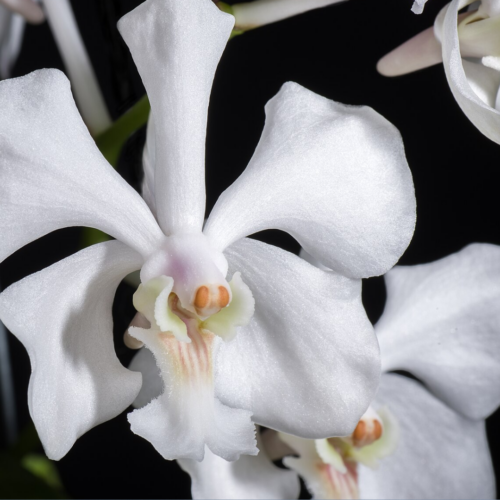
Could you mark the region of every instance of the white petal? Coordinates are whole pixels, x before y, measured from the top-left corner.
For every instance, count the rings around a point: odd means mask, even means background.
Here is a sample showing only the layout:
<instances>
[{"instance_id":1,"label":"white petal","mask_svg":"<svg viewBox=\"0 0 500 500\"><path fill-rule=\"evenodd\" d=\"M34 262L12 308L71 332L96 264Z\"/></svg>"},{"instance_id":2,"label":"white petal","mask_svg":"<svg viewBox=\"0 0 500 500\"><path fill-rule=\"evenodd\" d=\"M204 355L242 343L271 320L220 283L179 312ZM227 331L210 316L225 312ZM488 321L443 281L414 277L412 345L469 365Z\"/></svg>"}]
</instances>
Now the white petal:
<instances>
[{"instance_id":1,"label":"white petal","mask_svg":"<svg viewBox=\"0 0 500 500\"><path fill-rule=\"evenodd\" d=\"M235 29L247 30L278 21L303 13L310 10L330 5L343 0L254 0L254 1L235 4L231 6L232 12L236 20Z\"/></svg>"},{"instance_id":2,"label":"white petal","mask_svg":"<svg viewBox=\"0 0 500 500\"><path fill-rule=\"evenodd\" d=\"M385 76L396 76L401 75L422 69L442 62L442 48L434 33L434 28L430 27L415 36L393 50L380 59L377 64L377 68L378 72Z\"/></svg>"},{"instance_id":3,"label":"white petal","mask_svg":"<svg viewBox=\"0 0 500 500\"><path fill-rule=\"evenodd\" d=\"M488 106L494 109L496 106L497 97L500 87L500 71L493 69L482 64L463 60L463 66L467 79L469 85L476 95Z\"/></svg>"},{"instance_id":4,"label":"white petal","mask_svg":"<svg viewBox=\"0 0 500 500\"><path fill-rule=\"evenodd\" d=\"M360 300L361 282L318 269L296 256L272 246L252 240L242 240L229 248L226 253L230 264L230 272L239 271L255 297L255 314L247 327L242 327L233 341L221 345L217 362L216 393L226 405L252 410L254 421L267 427L308 438L322 438L334 435L347 435L351 433L373 398L379 380L379 362L378 345Z\"/></svg>"},{"instance_id":5,"label":"white petal","mask_svg":"<svg viewBox=\"0 0 500 500\"><path fill-rule=\"evenodd\" d=\"M76 108L67 78L58 70L39 70L21 78L0 82L0 147L2 151L0 158L0 235L0 261L26 244L56 229L72 226L91 226L110 234L146 256L158 245L163 235L154 218L142 199L104 159L91 138Z\"/></svg>"},{"instance_id":6,"label":"white petal","mask_svg":"<svg viewBox=\"0 0 500 500\"><path fill-rule=\"evenodd\" d=\"M395 498L464 499L481 498L495 498L495 480L484 427L484 421L472 421L459 415L433 396L417 382L394 374L383 374L375 405L386 405L398 420L401 428L399 446L393 454L380 460L378 469L374 470L359 465L360 498L383 499Z\"/></svg>"},{"instance_id":7,"label":"white petal","mask_svg":"<svg viewBox=\"0 0 500 500\"><path fill-rule=\"evenodd\" d=\"M458 10L463 6L464 0L453 0L447 10L444 21L442 32L442 43L444 67L449 84L455 98L463 111L474 125L487 137L493 141L500 144L500 112L484 102L474 91L467 78L462 59L459 45L459 41L457 29L457 16Z\"/></svg>"},{"instance_id":8,"label":"white petal","mask_svg":"<svg viewBox=\"0 0 500 500\"><path fill-rule=\"evenodd\" d=\"M141 385L141 376L124 368L117 359L113 344L111 309L116 288L123 277L141 265L142 257L119 242L113 241L92 246L66 259L7 288L0 296L0 318L25 346L29 354L32 368L28 397L30 412L48 457L57 461L68 452L77 438L93 427L112 418L129 406L137 395Z\"/></svg>"},{"instance_id":9,"label":"white petal","mask_svg":"<svg viewBox=\"0 0 500 500\"><path fill-rule=\"evenodd\" d=\"M205 211L205 142L208 106L211 87L216 68L234 24L234 18L220 11L211 0L148 0L120 20L118 27L132 53L150 100L155 127L155 201L159 223L166 234L201 230Z\"/></svg>"},{"instance_id":10,"label":"white petal","mask_svg":"<svg viewBox=\"0 0 500 500\"><path fill-rule=\"evenodd\" d=\"M141 389L136 399L134 400L133 405L136 408L141 408L145 406L154 399L158 397L162 394L164 386L160 370L157 365L152 352L146 348L141 348L133 358L128 368L133 371L141 372L142 376L142 384Z\"/></svg>"},{"instance_id":11,"label":"white petal","mask_svg":"<svg viewBox=\"0 0 500 500\"><path fill-rule=\"evenodd\" d=\"M243 455L235 462L229 462L213 454L207 448L204 459L201 463L190 460L179 460L179 465L191 476L192 484L192 499L287 499L298 498L300 489L298 477L294 472L281 469L275 466L268 457L259 442L259 454L255 456Z\"/></svg>"},{"instance_id":12,"label":"white petal","mask_svg":"<svg viewBox=\"0 0 500 500\"><path fill-rule=\"evenodd\" d=\"M346 276L356 278L382 274L393 266L407 246L413 233L415 218L415 202L412 179L404 154L401 137L393 126L370 108L345 106L317 95L294 83L287 83L266 106L266 123L260 142L250 163L239 179L222 194L215 206L206 225L205 233L221 250L241 237L269 228L283 229L296 238L304 249L324 264Z\"/></svg>"},{"instance_id":13,"label":"white petal","mask_svg":"<svg viewBox=\"0 0 500 500\"><path fill-rule=\"evenodd\" d=\"M414 2L411 9L413 13L417 14L421 14L427 1L428 0L414 0Z\"/></svg>"},{"instance_id":14,"label":"white petal","mask_svg":"<svg viewBox=\"0 0 500 500\"><path fill-rule=\"evenodd\" d=\"M212 452L229 460L236 460L242 453L253 454L257 453L254 436L254 426L250 419L251 412L226 406L214 397L213 380L213 355L222 340L213 334L190 329L191 343L180 342L171 334L136 328L130 328L128 333L144 343L153 353L162 376L164 387L162 394L146 406L131 413L128 417L133 432L150 441L158 452L167 460L182 458L202 461L206 445Z\"/></svg>"},{"instance_id":15,"label":"white petal","mask_svg":"<svg viewBox=\"0 0 500 500\"><path fill-rule=\"evenodd\" d=\"M424 382L436 395L458 411L471 418L484 418L497 408L500 403L500 322L500 310L497 306L500 296L500 247L486 244L475 244L433 263L406 267L397 267L387 274L386 279L388 299L384 313L376 327L382 354L382 364L385 371L399 369L409 371Z\"/></svg>"}]
</instances>

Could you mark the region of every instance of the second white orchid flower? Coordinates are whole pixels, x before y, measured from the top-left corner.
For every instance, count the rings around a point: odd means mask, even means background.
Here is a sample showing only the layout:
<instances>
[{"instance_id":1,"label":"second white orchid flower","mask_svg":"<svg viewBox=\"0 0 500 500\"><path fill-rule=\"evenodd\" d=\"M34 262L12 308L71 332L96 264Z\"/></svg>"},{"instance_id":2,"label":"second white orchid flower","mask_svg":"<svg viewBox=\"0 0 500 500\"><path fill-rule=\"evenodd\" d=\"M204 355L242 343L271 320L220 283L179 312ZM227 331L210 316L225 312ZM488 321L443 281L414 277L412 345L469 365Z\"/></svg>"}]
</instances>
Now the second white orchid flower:
<instances>
[{"instance_id":1,"label":"second white orchid flower","mask_svg":"<svg viewBox=\"0 0 500 500\"><path fill-rule=\"evenodd\" d=\"M121 366L113 349L111 307L117 284L129 273L140 268L142 283L133 299L142 325L130 328L130 334L153 354L164 381L160 394L151 395L151 402L129 416L133 431L148 439L165 458L203 459L205 448L231 461L243 453L256 453L254 422L312 439L351 432L376 392L380 372L377 341L360 302L361 278L386 272L398 260L412 236L416 214L413 186L399 134L390 123L369 108L342 106L289 82L266 106L266 125L253 158L241 177L221 195L202 231L205 208L205 134L210 90L216 67L234 23L234 17L221 12L210 0L148 0L119 21L119 28L134 57L151 101L152 115L148 136L145 186L149 205L104 161L76 110L66 78L56 70L44 70L0 84L0 223L2 260L24 245L58 228L78 225L98 228L119 240L95 245L9 287L0 296L0 318L27 348L33 368L29 392L30 411L48 456L59 460L85 431L125 410L141 390L141 375ZM269 227L285 230L335 272L326 273L286 251L243 237Z\"/></svg>"},{"instance_id":2,"label":"second white orchid flower","mask_svg":"<svg viewBox=\"0 0 500 500\"><path fill-rule=\"evenodd\" d=\"M380 342L383 374L373 406L364 416L351 436L313 441L265 431L259 444L263 456L243 458L232 464L210 454L200 463L182 459L181 466L191 475L193 498L298 498L298 480L290 476L290 471L276 468L269 459L286 456L282 462L303 478L315 499L404 499L495 498L495 478L485 430L485 420L500 404L500 312L498 305L500 294L500 246L474 243L457 253L428 264L395 268L386 275L387 301L384 312L375 328ZM401 370L418 377L417 381L392 371Z\"/></svg>"},{"instance_id":3,"label":"second white orchid flower","mask_svg":"<svg viewBox=\"0 0 500 500\"><path fill-rule=\"evenodd\" d=\"M377 65L379 72L387 76L397 76L443 62L449 85L458 104L473 124L487 137L500 145L500 10L498 0L482 0L478 10L459 14L460 9L472 4L474 0L454 0L444 7L437 17L434 26L421 33L383 57Z\"/></svg>"}]
</instances>

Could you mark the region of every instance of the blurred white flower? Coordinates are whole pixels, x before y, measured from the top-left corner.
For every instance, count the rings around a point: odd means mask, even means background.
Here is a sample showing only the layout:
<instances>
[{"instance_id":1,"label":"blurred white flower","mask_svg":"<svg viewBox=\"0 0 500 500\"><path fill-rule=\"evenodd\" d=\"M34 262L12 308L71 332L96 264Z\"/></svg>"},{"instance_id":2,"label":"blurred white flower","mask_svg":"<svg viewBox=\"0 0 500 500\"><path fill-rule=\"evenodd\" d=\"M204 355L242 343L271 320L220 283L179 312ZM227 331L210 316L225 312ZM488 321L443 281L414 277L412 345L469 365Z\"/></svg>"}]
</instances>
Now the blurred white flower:
<instances>
[{"instance_id":1,"label":"blurred white flower","mask_svg":"<svg viewBox=\"0 0 500 500\"><path fill-rule=\"evenodd\" d=\"M252 1L239 3L229 6L223 2L216 1L220 8L229 10L235 17L235 30L240 30L244 31L275 22L315 9L338 3L345 0L254 0Z\"/></svg>"},{"instance_id":2,"label":"blurred white flower","mask_svg":"<svg viewBox=\"0 0 500 500\"><path fill-rule=\"evenodd\" d=\"M242 475L243 464L228 463L216 456L199 463L183 460L180 465L192 476L192 498L296 498L293 480L272 464L270 460L297 453L300 458L286 457L283 463L300 475L315 498L364 498L368 499L405 498L495 498L495 479L486 437L484 420L500 405L500 311L498 307L500 296L500 247L475 243L452 255L430 264L395 268L386 275L387 301L384 313L375 328L380 342L383 373L379 390L371 408L364 416L351 436L313 441L282 434L278 435L289 448L283 448L274 431L264 431L260 447L264 452L262 457L244 457L246 474ZM393 371L403 370L417 377L421 383Z\"/></svg>"},{"instance_id":3,"label":"blurred white flower","mask_svg":"<svg viewBox=\"0 0 500 500\"><path fill-rule=\"evenodd\" d=\"M500 144L500 2L496 0L482 0L478 10L458 14L460 9L474 2L471 0L454 0L441 10L435 21L434 26L417 35L382 58L378 63L377 68L380 73L386 76L397 76L443 62L448 82L455 98L463 111L474 125L488 138Z\"/></svg>"},{"instance_id":4,"label":"blurred white flower","mask_svg":"<svg viewBox=\"0 0 500 500\"><path fill-rule=\"evenodd\" d=\"M33 368L29 392L29 409L48 456L56 460L64 456L82 433L125 410L141 390L141 375L121 366L113 349L111 307L117 285L128 273L141 268L141 285L133 298L140 324L128 330L139 346L144 343L137 362L153 353L164 380L158 395L145 383L140 398L152 402L129 415L133 431L148 439L165 458L203 459L205 448L231 461L243 453L255 453L254 422L308 438L350 433L374 396L380 375L378 345L361 303L361 278L386 272L399 258L412 237L415 219L413 184L398 131L370 108L343 106L289 82L266 106L266 125L254 155L244 173L220 197L203 228L205 209L205 134L210 91L216 67L235 21L208 0L148 0L119 21L119 28L132 53L148 93L152 111L145 155L145 192L149 206L103 159L76 110L67 79L57 70L43 70L0 84L0 201L1 261L29 242L59 228L78 225L98 228L119 240L95 245L9 287L0 296L0 318L27 348ZM291 253L244 237L270 227L288 231L313 255L335 271L325 273Z\"/></svg>"}]
</instances>

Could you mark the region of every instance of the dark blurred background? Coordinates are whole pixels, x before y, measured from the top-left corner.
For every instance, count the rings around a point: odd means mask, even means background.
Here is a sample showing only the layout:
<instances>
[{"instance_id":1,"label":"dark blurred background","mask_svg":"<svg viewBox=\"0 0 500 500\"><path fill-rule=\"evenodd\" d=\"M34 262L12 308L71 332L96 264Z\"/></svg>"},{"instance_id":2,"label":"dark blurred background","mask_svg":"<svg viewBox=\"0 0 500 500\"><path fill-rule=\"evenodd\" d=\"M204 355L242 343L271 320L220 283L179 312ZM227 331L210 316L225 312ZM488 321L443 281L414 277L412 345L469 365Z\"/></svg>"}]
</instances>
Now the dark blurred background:
<instances>
[{"instance_id":1,"label":"dark blurred background","mask_svg":"<svg viewBox=\"0 0 500 500\"><path fill-rule=\"evenodd\" d=\"M258 141L264 122L264 105L286 81L295 81L319 94L342 103L371 106L395 125L402 134L416 189L418 219L414 239L399 263L407 265L429 262L445 256L472 242L500 243L499 214L500 147L487 139L469 122L449 91L442 64L407 76L390 79L378 75L374 67L378 59L393 48L430 25L445 1L429 0L423 15L417 16L410 11L412 0L350 0L248 32L230 41L217 71L210 107L207 142L207 214L221 192L237 178L246 166ZM124 414L92 430L79 439L69 453L56 466L67 494L73 498L181 498L190 496L190 478L173 462L164 461L149 443L131 432ZM141 97L144 90L128 51L116 29L116 20L141 2L137 0L73 0L73 8L112 115L115 119ZM55 232L27 246L0 265L0 283L4 287L79 250L81 230L74 228ZM27 27L21 55L14 69L15 77L43 67L64 68L47 23ZM9 341L14 374L17 425L20 430L29 429L31 422L27 406L27 389L30 373L30 363L24 347L10 334ZM123 345L122 335L134 313L131 300L134 289L123 283L118 290L114 308L116 352L125 366L134 354ZM135 187L139 187L141 147L144 141L144 130L139 130L128 142L119 161L118 171ZM385 290L382 278L373 278L364 282L364 301L371 320L375 322L383 310ZM488 421L488 433L497 474L500 466L498 427L500 416L497 412ZM265 232L256 237L297 253L298 245L291 237L279 232ZM0 430L0 444L5 448L7 441L3 426Z\"/></svg>"}]
</instances>

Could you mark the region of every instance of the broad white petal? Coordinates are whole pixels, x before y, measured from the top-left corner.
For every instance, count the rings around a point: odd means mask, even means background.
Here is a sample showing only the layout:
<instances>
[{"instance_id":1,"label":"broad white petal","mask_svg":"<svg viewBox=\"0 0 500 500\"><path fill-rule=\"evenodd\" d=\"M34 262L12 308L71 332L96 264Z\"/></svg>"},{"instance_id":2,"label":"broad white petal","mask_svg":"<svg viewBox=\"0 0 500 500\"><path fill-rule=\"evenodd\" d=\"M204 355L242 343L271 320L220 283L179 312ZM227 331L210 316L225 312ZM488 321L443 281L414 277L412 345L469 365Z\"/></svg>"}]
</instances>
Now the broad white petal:
<instances>
[{"instance_id":1,"label":"broad white petal","mask_svg":"<svg viewBox=\"0 0 500 500\"><path fill-rule=\"evenodd\" d=\"M259 440L259 454L255 456L243 455L235 462L229 462L206 450L204 460L200 462L185 460L178 460L180 467L191 476L192 484L191 490L193 499L287 499L298 498L300 489L298 476L294 472L278 468L270 461Z\"/></svg>"},{"instance_id":2,"label":"broad white petal","mask_svg":"<svg viewBox=\"0 0 500 500\"><path fill-rule=\"evenodd\" d=\"M269 228L282 229L296 238L305 250L331 269L351 278L366 277L383 273L393 266L407 247L413 233L415 220L415 200L412 179L405 157L400 135L392 125L370 108L346 106L319 96L294 83L287 83L266 106L266 123L260 142L246 170L219 198L207 222L205 233L220 250L243 236Z\"/></svg>"},{"instance_id":3,"label":"broad white petal","mask_svg":"<svg viewBox=\"0 0 500 500\"><path fill-rule=\"evenodd\" d=\"M473 244L458 252L435 262L421 265L395 268L386 275L387 301L384 313L376 327L382 354L382 366L385 371L399 369L409 371L425 383L436 396L461 413L471 418L484 418L500 405L500 309L498 305L500 298L500 247L487 244Z\"/></svg>"},{"instance_id":4,"label":"broad white petal","mask_svg":"<svg viewBox=\"0 0 500 500\"><path fill-rule=\"evenodd\" d=\"M399 446L393 454L380 460L378 469L373 470L360 465L358 469L360 492L360 498L381 499L405 499L409 498L448 499L482 499L495 497L495 480L485 432L484 421L473 421L459 415L433 396L416 381L393 374L383 374L375 406L384 405L397 417L401 428Z\"/></svg>"},{"instance_id":5,"label":"broad white petal","mask_svg":"<svg viewBox=\"0 0 500 500\"><path fill-rule=\"evenodd\" d=\"M254 421L267 427L307 438L322 438L334 435L347 435L351 433L373 398L380 374L378 344L361 302L361 285L359 281L318 269L293 254L257 241L246 239L238 242L227 249L226 255L230 264L230 273L240 270L243 281L249 286L255 299L255 313L248 326L242 328L231 342L221 344L216 364L216 393L225 405L252 410Z\"/></svg>"},{"instance_id":6,"label":"broad white petal","mask_svg":"<svg viewBox=\"0 0 500 500\"><path fill-rule=\"evenodd\" d=\"M67 78L59 70L40 70L20 78L0 82L0 176L0 261L28 243L54 230L71 226L91 226L110 234L146 256L157 247L163 235L147 206L138 194L104 159L89 134L76 108Z\"/></svg>"},{"instance_id":7,"label":"broad white petal","mask_svg":"<svg viewBox=\"0 0 500 500\"><path fill-rule=\"evenodd\" d=\"M141 256L118 241L113 241L92 246L12 285L0 295L0 317L9 330L23 343L29 353L32 369L28 397L30 412L48 457L57 461L68 452L77 438L93 427L114 417L130 405L140 390L141 376L124 368L117 359L113 344L111 309L116 288L124 276L142 265Z\"/></svg>"},{"instance_id":8,"label":"broad white petal","mask_svg":"<svg viewBox=\"0 0 500 500\"><path fill-rule=\"evenodd\" d=\"M255 0L250 2L237 3L231 6L232 12L236 20L235 29L247 30L278 21L303 13L310 10L330 5L343 0Z\"/></svg>"},{"instance_id":9,"label":"broad white petal","mask_svg":"<svg viewBox=\"0 0 500 500\"><path fill-rule=\"evenodd\" d=\"M211 0L148 0L118 21L118 27L131 52L145 86L150 101L155 127L155 158L154 175L155 199L158 221L166 234L201 230L205 211L205 142L208 106L211 87L216 68L234 24L234 18L220 11Z\"/></svg>"},{"instance_id":10,"label":"broad white petal","mask_svg":"<svg viewBox=\"0 0 500 500\"><path fill-rule=\"evenodd\" d=\"M457 18L458 10L467 2L463 0L453 0L448 7L444 20L442 31L442 45L444 66L448 82L455 98L463 111L472 123L487 137L493 141L500 144L500 111L485 103L476 93L468 80L461 55L457 27Z\"/></svg>"}]
</instances>

